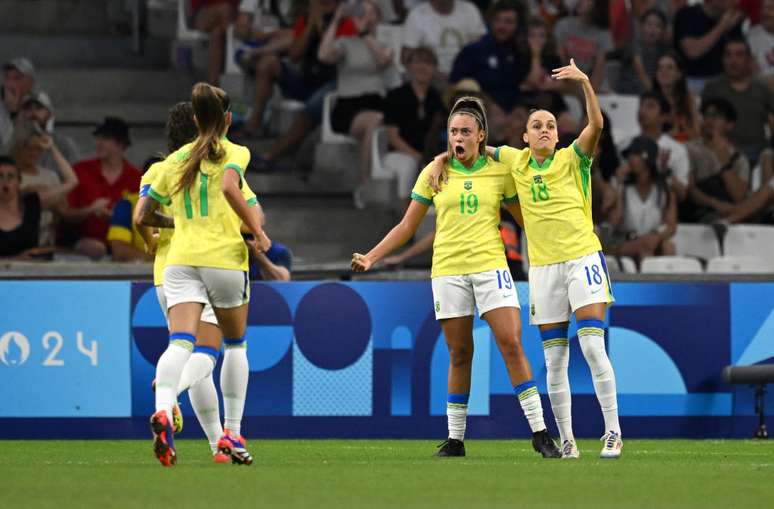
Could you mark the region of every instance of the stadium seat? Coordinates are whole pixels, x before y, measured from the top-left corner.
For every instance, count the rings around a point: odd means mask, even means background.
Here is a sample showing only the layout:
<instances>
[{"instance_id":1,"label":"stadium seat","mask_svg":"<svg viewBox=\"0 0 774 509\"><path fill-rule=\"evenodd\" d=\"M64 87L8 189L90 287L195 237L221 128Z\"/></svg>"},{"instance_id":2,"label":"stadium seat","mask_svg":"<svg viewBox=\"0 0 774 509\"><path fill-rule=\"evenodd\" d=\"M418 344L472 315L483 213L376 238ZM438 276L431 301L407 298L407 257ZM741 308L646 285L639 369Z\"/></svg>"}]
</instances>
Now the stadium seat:
<instances>
[{"instance_id":1,"label":"stadium seat","mask_svg":"<svg viewBox=\"0 0 774 509\"><path fill-rule=\"evenodd\" d=\"M723 256L710 259L707 266L707 273L718 274L770 274L774 273L774 263L765 258L754 256Z\"/></svg>"},{"instance_id":2,"label":"stadium seat","mask_svg":"<svg viewBox=\"0 0 774 509\"><path fill-rule=\"evenodd\" d=\"M643 260L641 264L641 273L646 274L698 274L702 273L702 267L700 262L694 258L679 256L659 256L655 257L648 257Z\"/></svg>"},{"instance_id":3,"label":"stadium seat","mask_svg":"<svg viewBox=\"0 0 774 509\"><path fill-rule=\"evenodd\" d=\"M331 125L331 113L336 103L337 97L337 93L330 93L324 98L321 131L321 143L338 144L357 144L355 138L334 132Z\"/></svg>"},{"instance_id":4,"label":"stadium seat","mask_svg":"<svg viewBox=\"0 0 774 509\"><path fill-rule=\"evenodd\" d=\"M226 34L226 47L224 59L225 59L224 74L231 75L243 75L244 72L241 66L239 66L235 58L236 48L236 41L234 33L235 28L233 22L228 28Z\"/></svg>"},{"instance_id":5,"label":"stadium seat","mask_svg":"<svg viewBox=\"0 0 774 509\"><path fill-rule=\"evenodd\" d=\"M637 268L636 263L631 257L625 256L618 257L621 267L623 273L630 274L635 274L638 272Z\"/></svg>"},{"instance_id":6,"label":"stadium seat","mask_svg":"<svg viewBox=\"0 0 774 509\"><path fill-rule=\"evenodd\" d=\"M189 0L178 0L177 32L176 37L177 40L183 42L194 42L209 41L209 36L207 33L191 29L188 24Z\"/></svg>"},{"instance_id":7,"label":"stadium seat","mask_svg":"<svg viewBox=\"0 0 774 509\"><path fill-rule=\"evenodd\" d=\"M601 109L609 116L612 127L612 136L616 146L627 140L631 139L640 133L640 129L637 118L637 113L639 106L639 97L635 95L604 94L599 96L599 101Z\"/></svg>"},{"instance_id":8,"label":"stadium seat","mask_svg":"<svg viewBox=\"0 0 774 509\"><path fill-rule=\"evenodd\" d=\"M709 225L701 224L678 224L676 232L673 238L676 248L677 255L684 256L690 256L700 258L706 261L710 259L721 255L720 243L718 239L714 228Z\"/></svg>"},{"instance_id":9,"label":"stadium seat","mask_svg":"<svg viewBox=\"0 0 774 509\"><path fill-rule=\"evenodd\" d=\"M739 224L729 226L724 239L723 252L725 255L738 256L759 256L765 254L771 255L772 248L774 248L774 226L749 224Z\"/></svg>"}]
</instances>

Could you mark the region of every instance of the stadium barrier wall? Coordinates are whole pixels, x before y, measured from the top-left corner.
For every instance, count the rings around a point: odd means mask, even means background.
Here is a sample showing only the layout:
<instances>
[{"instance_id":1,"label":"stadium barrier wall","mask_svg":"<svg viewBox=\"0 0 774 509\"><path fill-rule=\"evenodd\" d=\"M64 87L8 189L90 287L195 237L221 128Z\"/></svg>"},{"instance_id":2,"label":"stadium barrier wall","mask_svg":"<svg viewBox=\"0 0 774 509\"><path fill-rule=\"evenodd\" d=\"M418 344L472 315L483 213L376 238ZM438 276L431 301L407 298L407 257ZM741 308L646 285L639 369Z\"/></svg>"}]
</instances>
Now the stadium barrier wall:
<instances>
[{"instance_id":1,"label":"stadium barrier wall","mask_svg":"<svg viewBox=\"0 0 774 509\"><path fill-rule=\"evenodd\" d=\"M248 437L374 437L443 438L446 432L445 405L448 356L440 327L434 318L432 294L429 282L295 282L291 283L253 283L247 337L251 373L243 429ZM109 437L147 437L147 416L152 413L153 397L150 387L156 361L166 346L166 324L151 284L123 282L9 282L0 283L0 438ZM725 365L771 362L774 357L774 283L622 283L614 285L615 304L609 312L606 342L616 372L623 431L627 437L748 437L754 430L753 396L749 388L724 385L720 372ZM493 338L486 324L477 317L474 324L475 351L467 437L476 438L527 437L530 432L519 408ZM588 370L571 324L571 379L574 425L577 436L599 436L604 428ZM545 386L545 369L538 329L529 325L528 286L518 282L524 346L540 390L550 429L555 429ZM187 419L183 437L201 436L186 395L180 398Z\"/></svg>"}]
</instances>

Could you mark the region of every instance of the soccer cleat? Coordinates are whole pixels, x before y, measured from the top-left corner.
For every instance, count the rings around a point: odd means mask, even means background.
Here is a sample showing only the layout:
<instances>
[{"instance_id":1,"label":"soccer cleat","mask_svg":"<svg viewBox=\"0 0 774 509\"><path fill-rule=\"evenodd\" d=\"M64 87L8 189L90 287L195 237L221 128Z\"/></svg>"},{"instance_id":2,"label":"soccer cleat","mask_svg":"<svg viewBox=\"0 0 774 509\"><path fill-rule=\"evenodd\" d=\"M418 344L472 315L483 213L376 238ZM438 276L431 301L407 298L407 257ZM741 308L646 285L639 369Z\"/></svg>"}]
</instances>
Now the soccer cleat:
<instances>
[{"instance_id":1,"label":"soccer cleat","mask_svg":"<svg viewBox=\"0 0 774 509\"><path fill-rule=\"evenodd\" d=\"M562 445L561 456L564 459L577 459L580 457L580 453L574 440L565 440Z\"/></svg>"},{"instance_id":2,"label":"soccer cleat","mask_svg":"<svg viewBox=\"0 0 774 509\"><path fill-rule=\"evenodd\" d=\"M176 452L174 444L172 424L165 411L161 410L152 415L150 421L151 429L154 436L153 443L154 453L163 466L170 467L176 464Z\"/></svg>"},{"instance_id":3,"label":"soccer cleat","mask_svg":"<svg viewBox=\"0 0 774 509\"><path fill-rule=\"evenodd\" d=\"M609 431L604 435L600 439L604 444L600 454L600 458L605 459L618 459L621 455L623 445L620 434L613 431Z\"/></svg>"},{"instance_id":4,"label":"soccer cleat","mask_svg":"<svg viewBox=\"0 0 774 509\"><path fill-rule=\"evenodd\" d=\"M254 460L246 448L246 442L243 437L233 435L230 430L226 429L225 428L223 436L219 440L217 446L217 453L229 456L233 464L247 465L251 465Z\"/></svg>"},{"instance_id":5,"label":"soccer cleat","mask_svg":"<svg viewBox=\"0 0 774 509\"><path fill-rule=\"evenodd\" d=\"M178 403L176 402L173 406L172 413L173 429L175 434L182 433L184 420ZM151 383L151 389L155 394L156 386L156 381L154 378Z\"/></svg>"},{"instance_id":6,"label":"soccer cleat","mask_svg":"<svg viewBox=\"0 0 774 509\"><path fill-rule=\"evenodd\" d=\"M533 433L532 443L534 451L541 453L543 458L562 458L562 452L557 447L554 441L550 436L547 430L545 430Z\"/></svg>"},{"instance_id":7,"label":"soccer cleat","mask_svg":"<svg viewBox=\"0 0 774 509\"><path fill-rule=\"evenodd\" d=\"M449 438L439 445L438 448L439 449L436 454L437 457L465 457L465 449L464 442L456 439Z\"/></svg>"},{"instance_id":8,"label":"soccer cleat","mask_svg":"<svg viewBox=\"0 0 774 509\"><path fill-rule=\"evenodd\" d=\"M213 455L213 462L217 464L221 464L230 463L231 461L231 457L219 451L216 451Z\"/></svg>"}]
</instances>

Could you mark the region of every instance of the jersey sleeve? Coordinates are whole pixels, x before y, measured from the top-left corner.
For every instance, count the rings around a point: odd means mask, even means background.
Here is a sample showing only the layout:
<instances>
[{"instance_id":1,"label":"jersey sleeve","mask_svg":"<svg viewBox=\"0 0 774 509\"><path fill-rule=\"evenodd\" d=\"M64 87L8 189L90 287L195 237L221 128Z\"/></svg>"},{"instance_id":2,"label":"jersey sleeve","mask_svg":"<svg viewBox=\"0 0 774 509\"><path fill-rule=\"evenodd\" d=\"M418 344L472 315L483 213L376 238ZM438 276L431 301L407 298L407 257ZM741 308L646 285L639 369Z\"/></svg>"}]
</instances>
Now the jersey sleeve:
<instances>
[{"instance_id":1,"label":"jersey sleeve","mask_svg":"<svg viewBox=\"0 0 774 509\"><path fill-rule=\"evenodd\" d=\"M493 158L497 162L503 163L512 169L516 166L518 166L523 158L528 155L528 149L518 149L508 146L501 146L496 148Z\"/></svg>"},{"instance_id":2,"label":"jersey sleeve","mask_svg":"<svg viewBox=\"0 0 774 509\"><path fill-rule=\"evenodd\" d=\"M129 199L123 199L118 201L114 207L109 230L108 229L107 239L109 242L115 240L124 242L128 244L132 244L132 205Z\"/></svg>"},{"instance_id":3,"label":"jersey sleeve","mask_svg":"<svg viewBox=\"0 0 774 509\"><path fill-rule=\"evenodd\" d=\"M503 199L502 201L507 204L512 204L518 202L518 198L516 185L512 174L510 172L503 178L505 179L504 186Z\"/></svg>"},{"instance_id":4,"label":"jersey sleeve","mask_svg":"<svg viewBox=\"0 0 774 509\"><path fill-rule=\"evenodd\" d=\"M256 206L258 203L257 197L256 195L249 186L245 180L245 184L242 188L242 194L248 206L251 207Z\"/></svg>"},{"instance_id":5,"label":"jersey sleeve","mask_svg":"<svg viewBox=\"0 0 774 509\"><path fill-rule=\"evenodd\" d=\"M573 141L572 146L575 157L579 164L579 169L584 173L590 173L591 166L594 158L585 155L579 146L577 139Z\"/></svg>"},{"instance_id":6,"label":"jersey sleeve","mask_svg":"<svg viewBox=\"0 0 774 509\"><path fill-rule=\"evenodd\" d=\"M245 184L244 175L250 160L250 150L242 146L237 146L233 153L229 154L229 157L224 166L224 171L234 170L240 175L240 188Z\"/></svg>"},{"instance_id":7,"label":"jersey sleeve","mask_svg":"<svg viewBox=\"0 0 774 509\"><path fill-rule=\"evenodd\" d=\"M160 173L160 169L164 162L157 162L150 166L146 172L141 176L139 191L139 197L149 196L148 195L151 185L156 177Z\"/></svg>"},{"instance_id":8,"label":"jersey sleeve","mask_svg":"<svg viewBox=\"0 0 774 509\"><path fill-rule=\"evenodd\" d=\"M159 172L152 181L147 193L148 197L149 196L163 205L170 205L171 203L169 184L167 176L168 172Z\"/></svg>"},{"instance_id":9,"label":"jersey sleeve","mask_svg":"<svg viewBox=\"0 0 774 509\"><path fill-rule=\"evenodd\" d=\"M433 203L433 198L435 194L434 190L430 186L428 182L428 175L432 167L432 162L421 171L413 188L411 194L411 199L427 206L431 206Z\"/></svg>"}]
</instances>

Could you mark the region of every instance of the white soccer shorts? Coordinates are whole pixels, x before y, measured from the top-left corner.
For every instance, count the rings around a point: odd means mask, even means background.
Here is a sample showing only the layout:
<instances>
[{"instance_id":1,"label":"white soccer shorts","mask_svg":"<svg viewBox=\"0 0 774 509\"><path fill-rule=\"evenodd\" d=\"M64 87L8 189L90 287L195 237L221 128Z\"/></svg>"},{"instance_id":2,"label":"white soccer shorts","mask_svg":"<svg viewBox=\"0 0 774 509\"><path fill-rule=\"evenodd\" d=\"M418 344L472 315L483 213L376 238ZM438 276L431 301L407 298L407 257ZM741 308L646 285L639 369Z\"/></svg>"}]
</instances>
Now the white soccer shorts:
<instances>
[{"instance_id":1,"label":"white soccer shorts","mask_svg":"<svg viewBox=\"0 0 774 509\"><path fill-rule=\"evenodd\" d=\"M474 274L454 276L439 276L432 279L432 288L434 301L435 315L437 320L473 315L478 308L479 317L494 309L504 307L510 307L519 308L518 296L515 284L508 269L502 268Z\"/></svg>"},{"instance_id":2,"label":"white soccer shorts","mask_svg":"<svg viewBox=\"0 0 774 509\"><path fill-rule=\"evenodd\" d=\"M572 314L578 309L589 304L602 303L611 304L614 300L608 272L604 256L601 251L575 259L554 264L539 266L529 266L530 323L534 325L567 322Z\"/></svg>"},{"instance_id":3,"label":"white soccer shorts","mask_svg":"<svg viewBox=\"0 0 774 509\"><path fill-rule=\"evenodd\" d=\"M180 303L195 302L206 304L210 303L212 307L223 308L232 308L240 306L249 302L250 291L248 274L244 271L237 270L176 265L167 265L164 271L164 282L163 286L168 309Z\"/></svg>"}]
</instances>

